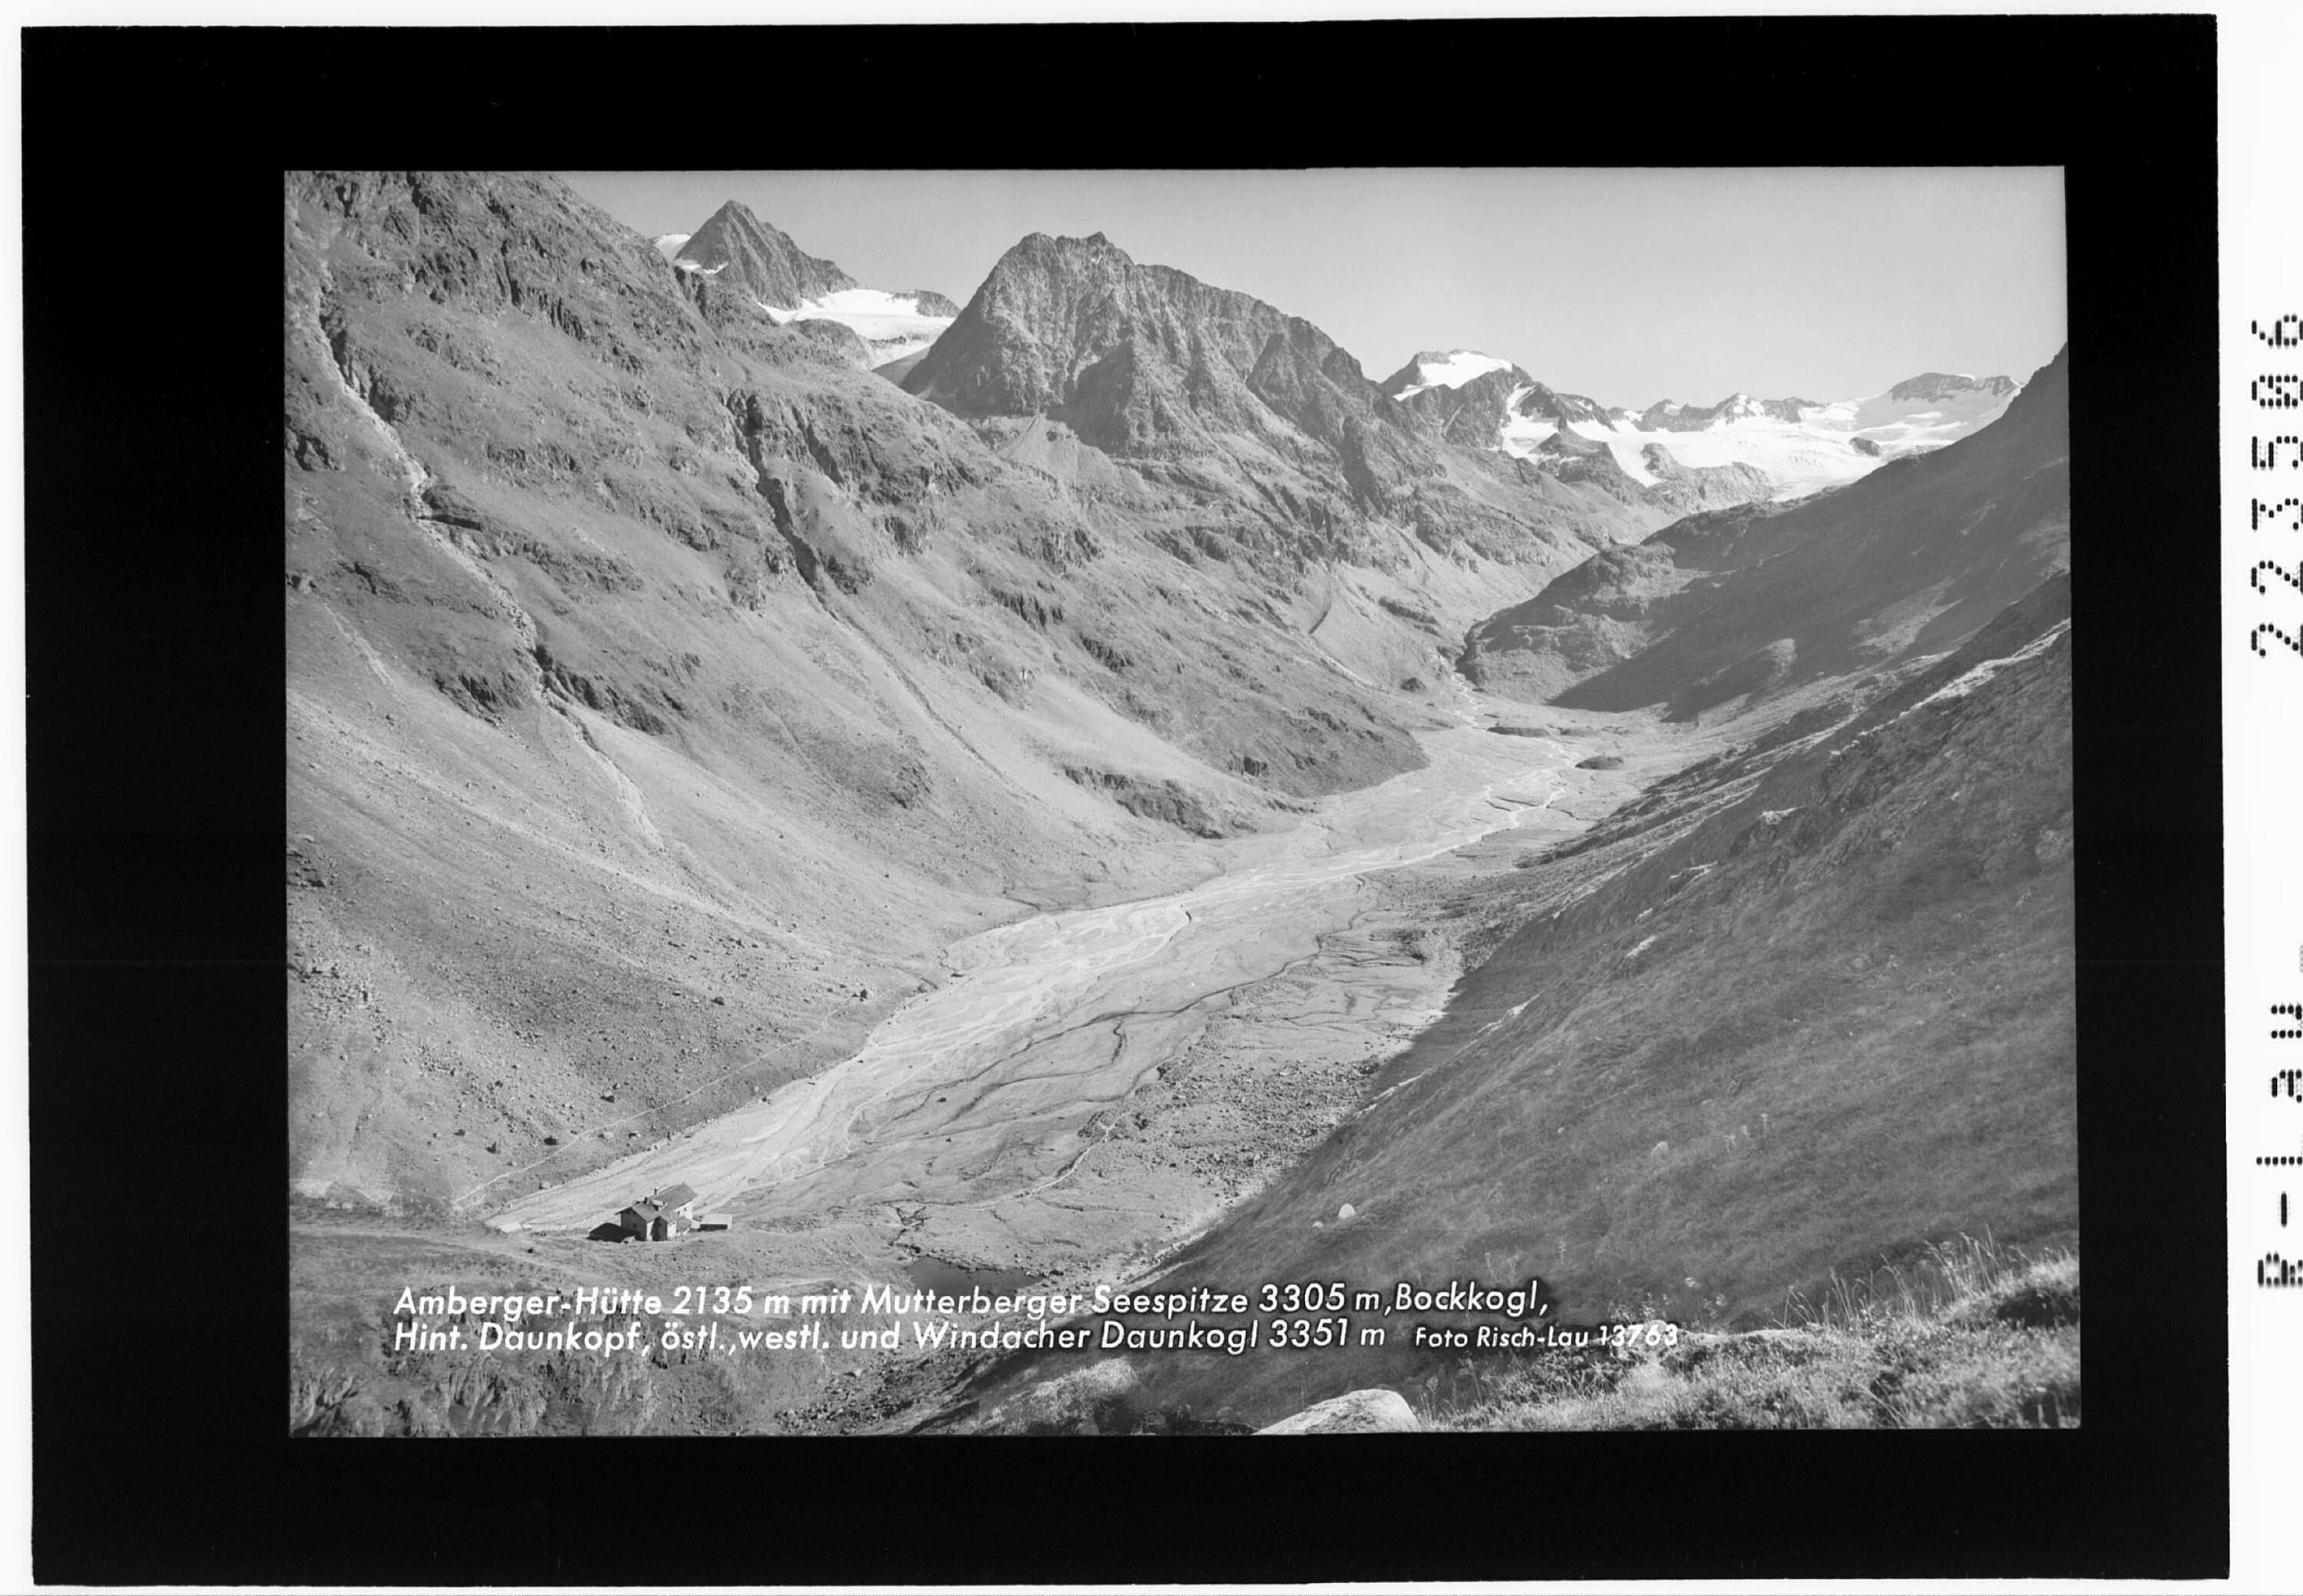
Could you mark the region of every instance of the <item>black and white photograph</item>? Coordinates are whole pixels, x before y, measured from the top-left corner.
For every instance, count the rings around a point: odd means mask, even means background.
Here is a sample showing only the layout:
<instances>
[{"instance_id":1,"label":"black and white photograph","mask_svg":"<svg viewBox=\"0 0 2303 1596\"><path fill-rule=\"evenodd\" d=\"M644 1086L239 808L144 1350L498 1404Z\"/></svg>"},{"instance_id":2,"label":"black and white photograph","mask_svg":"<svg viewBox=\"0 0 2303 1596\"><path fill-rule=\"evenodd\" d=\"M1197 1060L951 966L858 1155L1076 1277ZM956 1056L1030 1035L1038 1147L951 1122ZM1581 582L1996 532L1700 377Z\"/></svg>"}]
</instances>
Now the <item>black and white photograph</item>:
<instances>
[{"instance_id":1,"label":"black and white photograph","mask_svg":"<svg viewBox=\"0 0 2303 1596\"><path fill-rule=\"evenodd\" d=\"M298 172L283 187L290 1429L294 1437L1128 1435L1718 1429L2075 1428L2082 1420L2071 677L2071 438L2063 173L2057 167L1773 167Z\"/></svg>"},{"instance_id":2,"label":"black and white photograph","mask_svg":"<svg viewBox=\"0 0 2303 1596\"><path fill-rule=\"evenodd\" d=\"M23 690L27 928L21 1313L24 1587L1059 1588L2175 1580L2264 1592L2292 1586L2294 852L2296 211L2278 93L2303 26L2221 4L2196 15L1344 16L1150 0L1128 21L1052 0L928 18L770 4L756 16L460 12L153 28L93 13L21 32L21 229L0 229L0 274L21 279Z\"/></svg>"}]
</instances>

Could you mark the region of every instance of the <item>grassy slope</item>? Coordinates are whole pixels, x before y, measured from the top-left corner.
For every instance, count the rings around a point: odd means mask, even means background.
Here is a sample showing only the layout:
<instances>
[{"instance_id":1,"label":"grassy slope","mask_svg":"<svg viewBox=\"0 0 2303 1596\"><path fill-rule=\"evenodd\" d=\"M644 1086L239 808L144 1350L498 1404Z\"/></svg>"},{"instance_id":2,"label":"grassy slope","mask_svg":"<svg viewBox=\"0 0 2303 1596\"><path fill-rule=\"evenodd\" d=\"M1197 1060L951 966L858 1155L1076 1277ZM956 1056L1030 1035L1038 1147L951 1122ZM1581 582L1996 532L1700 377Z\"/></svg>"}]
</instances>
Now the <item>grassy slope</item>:
<instances>
[{"instance_id":1,"label":"grassy slope","mask_svg":"<svg viewBox=\"0 0 2303 1596\"><path fill-rule=\"evenodd\" d=\"M732 1232L691 1236L667 1246L603 1246L572 1238L503 1237L470 1228L390 1229L307 1208L290 1233L289 1431L316 1437L784 1432L786 1413L815 1400L845 1362L833 1348L848 1317L828 1320L827 1347L714 1355L662 1346L664 1330L703 1322L696 1313L678 1314L677 1288L772 1280L793 1293L828 1288L848 1276L838 1254ZM466 1296L558 1293L571 1305L579 1288L654 1293L664 1312L540 1315L514 1322L527 1331L628 1330L636 1318L645 1328L638 1351L477 1348L479 1316L398 1314L402 1291L444 1295L451 1288ZM461 1325L467 1347L448 1352L396 1348L394 1327ZM799 1319L763 1314L722 1320L723 1329L791 1330Z\"/></svg>"},{"instance_id":2,"label":"grassy slope","mask_svg":"<svg viewBox=\"0 0 2303 1596\"><path fill-rule=\"evenodd\" d=\"M1421 1385L1426 1427L1441 1431L1841 1428L2066 1428L2080 1423L2079 1271L2077 1254L2058 1249L2032 1259L1990 1242L1968 1238L1930 1249L1907 1283L1899 1274L1893 1292L1843 1287L1784 1328L1732 1335L1692 1334L1670 1349L1581 1354L1437 1372Z\"/></svg>"}]
</instances>

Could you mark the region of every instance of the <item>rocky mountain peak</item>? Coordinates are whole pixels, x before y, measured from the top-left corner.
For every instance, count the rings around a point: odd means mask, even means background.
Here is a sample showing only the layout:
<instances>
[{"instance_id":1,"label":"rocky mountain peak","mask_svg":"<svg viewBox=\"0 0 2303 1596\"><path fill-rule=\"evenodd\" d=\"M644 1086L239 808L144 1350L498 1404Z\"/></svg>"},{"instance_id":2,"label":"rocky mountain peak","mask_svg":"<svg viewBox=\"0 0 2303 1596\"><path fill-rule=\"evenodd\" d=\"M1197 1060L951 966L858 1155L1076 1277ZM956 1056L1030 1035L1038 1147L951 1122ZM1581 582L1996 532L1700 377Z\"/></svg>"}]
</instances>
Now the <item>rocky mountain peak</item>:
<instances>
[{"instance_id":1,"label":"rocky mountain peak","mask_svg":"<svg viewBox=\"0 0 2303 1596\"><path fill-rule=\"evenodd\" d=\"M1512 362L1476 350L1460 349L1443 350L1421 350L1379 385L1387 397L1404 398L1435 388L1456 389L1496 373L1509 373L1516 387L1531 384L1534 380Z\"/></svg>"},{"instance_id":2,"label":"rocky mountain peak","mask_svg":"<svg viewBox=\"0 0 2303 1596\"><path fill-rule=\"evenodd\" d=\"M1927 372L1894 385L1888 393L1888 399L1902 402L1942 401L1967 393L2002 398L2012 395L2020 385L2005 375L1979 379L1969 375Z\"/></svg>"},{"instance_id":3,"label":"rocky mountain peak","mask_svg":"<svg viewBox=\"0 0 2303 1596\"><path fill-rule=\"evenodd\" d=\"M788 234L761 220L740 202L730 198L679 247L674 262L742 288L761 303L780 309L796 309L805 301L859 285L834 262L808 255Z\"/></svg>"},{"instance_id":4,"label":"rocky mountain peak","mask_svg":"<svg viewBox=\"0 0 2303 1596\"><path fill-rule=\"evenodd\" d=\"M1356 362L1318 329L1248 295L1213 287L1172 267L1140 265L1101 233L1077 239L1034 233L1003 255L948 334L904 380L905 388L967 417L1060 415L1083 435L1104 446L1136 452L1188 435L1211 421L1267 431L1274 410L1320 438L1336 430L1345 411L1371 412L1375 393Z\"/></svg>"},{"instance_id":5,"label":"rocky mountain peak","mask_svg":"<svg viewBox=\"0 0 2303 1596\"><path fill-rule=\"evenodd\" d=\"M1740 391L1710 406L1690 406L1666 400L1650 407L1638 418L1637 426L1643 431L1696 431L1746 420L1770 419L1796 424L1801 420L1802 410L1814 408L1814 401L1801 398L1761 399Z\"/></svg>"},{"instance_id":6,"label":"rocky mountain peak","mask_svg":"<svg viewBox=\"0 0 2303 1596\"><path fill-rule=\"evenodd\" d=\"M2046 366L2034 372L2027 382L2020 383L2005 377L1994 377L1973 384L1974 391L1995 396L2012 395L1999 422L2017 426L2046 426L2068 440L2068 344L2063 345Z\"/></svg>"}]
</instances>

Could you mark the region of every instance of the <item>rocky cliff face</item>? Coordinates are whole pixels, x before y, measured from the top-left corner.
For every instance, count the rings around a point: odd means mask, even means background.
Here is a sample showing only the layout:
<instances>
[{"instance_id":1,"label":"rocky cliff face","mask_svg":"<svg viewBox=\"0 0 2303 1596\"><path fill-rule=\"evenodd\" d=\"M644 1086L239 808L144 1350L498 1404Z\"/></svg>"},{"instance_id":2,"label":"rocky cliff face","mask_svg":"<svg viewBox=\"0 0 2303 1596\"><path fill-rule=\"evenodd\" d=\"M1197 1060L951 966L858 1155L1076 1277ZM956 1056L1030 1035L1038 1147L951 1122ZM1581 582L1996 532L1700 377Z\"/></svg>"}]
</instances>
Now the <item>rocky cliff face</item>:
<instances>
[{"instance_id":1,"label":"rocky cliff face","mask_svg":"<svg viewBox=\"0 0 2303 1596\"><path fill-rule=\"evenodd\" d=\"M699 272L740 286L756 300L780 309L795 309L802 301L857 286L856 281L832 262L806 254L788 234L764 223L738 201L728 201L679 246L675 259L691 263Z\"/></svg>"},{"instance_id":2,"label":"rocky cliff face","mask_svg":"<svg viewBox=\"0 0 2303 1596\"><path fill-rule=\"evenodd\" d=\"M1885 397L1898 402L1937 401L1971 394L1995 398L2007 398L2016 393L2020 385L2007 376L1998 376L1978 380L1970 376L1929 372L1895 384Z\"/></svg>"},{"instance_id":3,"label":"rocky cliff face","mask_svg":"<svg viewBox=\"0 0 2303 1596\"><path fill-rule=\"evenodd\" d=\"M1380 384L1380 391L1393 398L1421 423L1462 443L1490 444L1512 416L1565 424L1582 420L1612 427L1608 410L1586 396L1559 393L1514 365L1502 365L1456 383L1422 381L1426 375L1441 373L1451 356L1427 351L1417 356Z\"/></svg>"},{"instance_id":4,"label":"rocky cliff face","mask_svg":"<svg viewBox=\"0 0 2303 1596\"><path fill-rule=\"evenodd\" d=\"M1799 398L1764 400L1739 393L1709 406L1688 406L1666 400L1654 404L1638 417L1635 425L1640 431L1696 431L1741 420L1764 418L1797 424L1801 418L1801 410L1816 409L1816 401Z\"/></svg>"},{"instance_id":5,"label":"rocky cliff face","mask_svg":"<svg viewBox=\"0 0 2303 1596\"><path fill-rule=\"evenodd\" d=\"M1028 236L996 265L941 347L916 368L907 386L964 416L1059 414L1084 436L1147 450L1178 434L1194 416L1252 426L1265 408L1244 381L1272 357L1272 376L1286 373L1301 380L1302 391L1286 395L1288 418L1323 433L1334 424L1323 412L1367 414L1371 410L1358 367L1316 331L1247 296L1219 290L1167 268L1140 266L1099 232L1084 240ZM1302 360L1282 357L1291 338L1302 342Z\"/></svg>"},{"instance_id":6,"label":"rocky cliff face","mask_svg":"<svg viewBox=\"0 0 2303 1596\"><path fill-rule=\"evenodd\" d=\"M1742 462L1704 467L1684 466L1662 443L1651 443L1642 446L1641 458L1647 470L1655 479L1649 491L1687 512L1766 502L1774 493L1774 483L1762 470Z\"/></svg>"},{"instance_id":7,"label":"rocky cliff face","mask_svg":"<svg viewBox=\"0 0 2303 1596\"><path fill-rule=\"evenodd\" d=\"M1044 422L1125 465L1135 480L1185 493L1236 524L1260 524L1296 558L1333 552L1378 567L1416 557L1406 539L1451 558L1538 564L1558 562L1661 522L1668 511L1643 500L1626 502L1476 447L1454 447L1444 425L1435 438L1366 378L1357 361L1318 328L1247 295L1212 287L1170 267L1140 265L1100 234L1085 239L1027 238L1000 260L954 325L903 379L904 386L1004 439L1023 421Z\"/></svg>"}]
</instances>

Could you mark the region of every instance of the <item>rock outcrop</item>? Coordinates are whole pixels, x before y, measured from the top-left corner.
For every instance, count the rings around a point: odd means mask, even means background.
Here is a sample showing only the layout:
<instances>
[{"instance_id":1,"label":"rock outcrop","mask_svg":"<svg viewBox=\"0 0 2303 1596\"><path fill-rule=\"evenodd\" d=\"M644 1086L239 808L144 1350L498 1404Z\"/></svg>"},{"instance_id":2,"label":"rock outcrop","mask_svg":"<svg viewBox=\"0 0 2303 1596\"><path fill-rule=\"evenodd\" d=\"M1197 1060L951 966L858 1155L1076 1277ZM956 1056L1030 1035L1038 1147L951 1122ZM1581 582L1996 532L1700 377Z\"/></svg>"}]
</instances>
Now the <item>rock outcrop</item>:
<instances>
[{"instance_id":1,"label":"rock outcrop","mask_svg":"<svg viewBox=\"0 0 2303 1596\"><path fill-rule=\"evenodd\" d=\"M758 218L742 203L730 199L679 244L674 260L688 263L702 274L742 288L752 299L783 310L797 308L803 301L858 286L855 279L832 262L807 254L786 233Z\"/></svg>"},{"instance_id":2,"label":"rock outcrop","mask_svg":"<svg viewBox=\"0 0 2303 1596\"><path fill-rule=\"evenodd\" d=\"M1814 401L1798 398L1766 400L1738 393L1711 406L1691 406L1666 400L1653 404L1637 417L1636 428L1645 432L1668 431L1682 432L1707 430L1719 424L1762 418L1797 424L1801 418L1801 411L1818 408Z\"/></svg>"},{"instance_id":3,"label":"rock outcrop","mask_svg":"<svg viewBox=\"0 0 2303 1596\"><path fill-rule=\"evenodd\" d=\"M1641 449L1641 460L1649 474L1656 479L1649 491L1689 512L1767 501L1774 495L1774 484L1763 470L1742 462L1704 467L1685 466L1661 443L1649 443Z\"/></svg>"},{"instance_id":4,"label":"rock outcrop","mask_svg":"<svg viewBox=\"0 0 2303 1596\"><path fill-rule=\"evenodd\" d=\"M1319 327L1247 295L1213 287L1171 267L1141 265L1101 234L1080 240L1033 234L1005 255L953 325L902 379L904 387L1008 439L1019 421L1050 421L1085 445L1126 463L1140 479L1191 492L1226 528L1213 534L1286 562L1337 555L1384 567L1402 559L1401 535L1445 555L1541 564L1658 526L1669 512L1659 502L1609 494L1499 455L1487 443L1467 448L1395 402Z\"/></svg>"},{"instance_id":5,"label":"rock outcrop","mask_svg":"<svg viewBox=\"0 0 2303 1596\"><path fill-rule=\"evenodd\" d=\"M2012 397L2021 386L2007 376L1996 376L1980 380L1966 375L1928 372L1894 385L1885 397L1899 402L1939 402L1953 398L1974 394L2003 399Z\"/></svg>"},{"instance_id":6,"label":"rock outcrop","mask_svg":"<svg viewBox=\"0 0 2303 1596\"><path fill-rule=\"evenodd\" d=\"M1396 1391L1379 1388L1353 1391L1320 1403L1256 1431L1260 1435L1320 1435L1401 1432L1419 1432L1422 1427L1408 1403Z\"/></svg>"}]
</instances>

